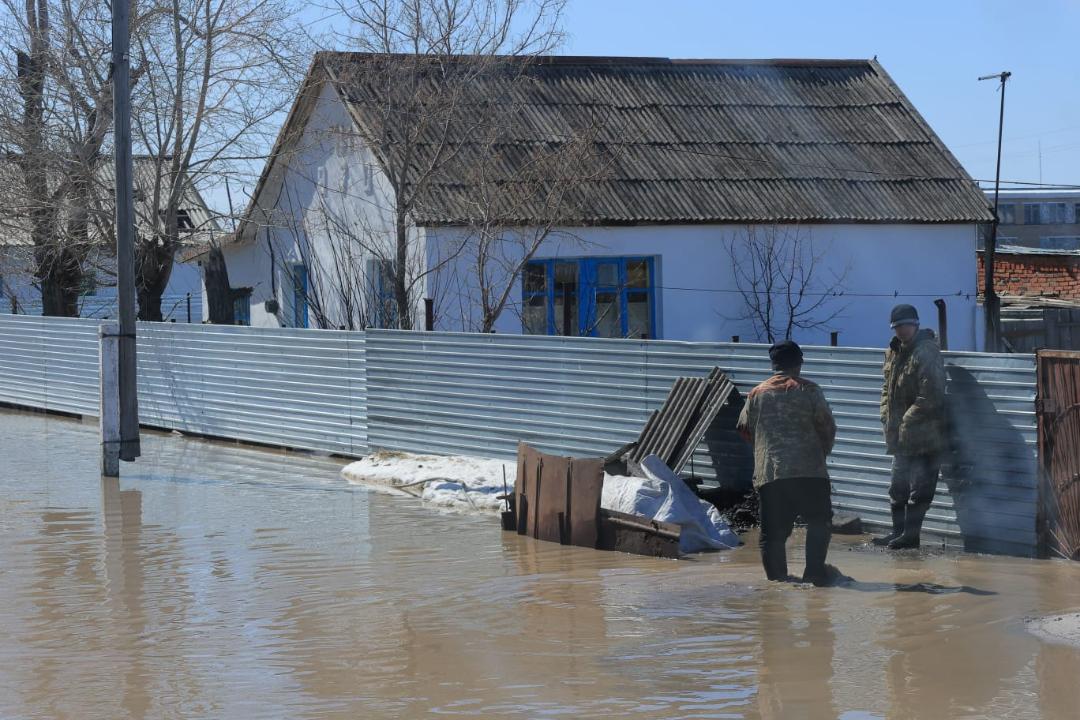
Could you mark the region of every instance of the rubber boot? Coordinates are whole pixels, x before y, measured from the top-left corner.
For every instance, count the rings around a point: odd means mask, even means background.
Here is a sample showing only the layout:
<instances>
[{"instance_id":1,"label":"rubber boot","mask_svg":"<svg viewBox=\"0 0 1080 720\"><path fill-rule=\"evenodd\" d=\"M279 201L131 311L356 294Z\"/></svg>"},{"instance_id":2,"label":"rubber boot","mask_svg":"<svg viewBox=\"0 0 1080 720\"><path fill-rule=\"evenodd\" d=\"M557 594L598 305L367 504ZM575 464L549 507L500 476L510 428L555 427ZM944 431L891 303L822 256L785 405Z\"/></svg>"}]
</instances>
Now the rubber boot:
<instances>
[{"instance_id":1,"label":"rubber boot","mask_svg":"<svg viewBox=\"0 0 1080 720\"><path fill-rule=\"evenodd\" d=\"M880 546L886 546L903 535L905 524L906 506L903 504L891 504L892 523L893 527L892 532L884 536L872 539L872 544Z\"/></svg>"},{"instance_id":2,"label":"rubber boot","mask_svg":"<svg viewBox=\"0 0 1080 720\"><path fill-rule=\"evenodd\" d=\"M824 523L807 526L806 539L806 563L804 573L802 578L803 582L809 582L817 586L824 586L830 583L827 571L827 567L825 562L831 537L831 532L828 525Z\"/></svg>"},{"instance_id":3,"label":"rubber boot","mask_svg":"<svg viewBox=\"0 0 1080 720\"><path fill-rule=\"evenodd\" d=\"M767 579L771 581L786 581L788 578L788 574L786 554L786 549L783 543L775 544L771 543L761 547L761 551L762 563L766 573Z\"/></svg>"},{"instance_id":4,"label":"rubber boot","mask_svg":"<svg viewBox=\"0 0 1080 720\"><path fill-rule=\"evenodd\" d=\"M888 549L905 549L918 548L920 544L920 533L924 518L930 506L927 502L919 504L909 504L906 508L905 520L903 534L888 544Z\"/></svg>"}]
</instances>

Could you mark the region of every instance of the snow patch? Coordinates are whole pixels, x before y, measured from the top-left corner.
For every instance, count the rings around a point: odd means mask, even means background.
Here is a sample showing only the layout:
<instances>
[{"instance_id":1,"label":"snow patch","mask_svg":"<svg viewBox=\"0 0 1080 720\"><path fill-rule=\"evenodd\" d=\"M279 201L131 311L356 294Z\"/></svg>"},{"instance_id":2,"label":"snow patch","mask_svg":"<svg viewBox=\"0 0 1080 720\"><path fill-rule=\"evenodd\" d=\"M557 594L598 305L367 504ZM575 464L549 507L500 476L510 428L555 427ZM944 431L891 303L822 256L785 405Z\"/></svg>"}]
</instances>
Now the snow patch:
<instances>
[{"instance_id":1,"label":"snow patch","mask_svg":"<svg viewBox=\"0 0 1080 720\"><path fill-rule=\"evenodd\" d=\"M504 508L504 502L496 497L504 492L503 478L505 470L506 486L512 491L516 473L516 464L490 459L465 456L435 456L386 451L380 451L348 465L340 473L348 482L415 496L439 508L468 513L497 514Z\"/></svg>"}]
</instances>

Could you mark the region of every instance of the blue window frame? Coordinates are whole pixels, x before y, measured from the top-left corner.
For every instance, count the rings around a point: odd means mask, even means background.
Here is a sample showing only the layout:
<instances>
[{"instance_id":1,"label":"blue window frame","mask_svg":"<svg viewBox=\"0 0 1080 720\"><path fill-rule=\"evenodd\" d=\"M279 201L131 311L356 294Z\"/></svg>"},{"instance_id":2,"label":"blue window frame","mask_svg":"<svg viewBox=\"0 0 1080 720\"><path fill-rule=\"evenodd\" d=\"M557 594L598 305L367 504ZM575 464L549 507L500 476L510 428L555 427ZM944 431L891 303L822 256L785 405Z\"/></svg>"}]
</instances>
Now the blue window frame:
<instances>
[{"instance_id":1,"label":"blue window frame","mask_svg":"<svg viewBox=\"0 0 1080 720\"><path fill-rule=\"evenodd\" d=\"M377 328L392 328L397 326L397 304L393 289L395 270L395 261L378 258L369 258L367 266L368 282L370 286L372 310L370 320L371 326Z\"/></svg>"},{"instance_id":2,"label":"blue window frame","mask_svg":"<svg viewBox=\"0 0 1080 720\"><path fill-rule=\"evenodd\" d=\"M292 266L291 272L293 288L293 327L302 328L308 328L308 274L306 266L302 264L297 264Z\"/></svg>"},{"instance_id":3,"label":"blue window frame","mask_svg":"<svg viewBox=\"0 0 1080 720\"><path fill-rule=\"evenodd\" d=\"M657 338L655 307L655 266L653 257L596 257L592 258L558 258L533 260L526 265L522 281L522 315L523 333L532 334L633 338Z\"/></svg>"}]
</instances>

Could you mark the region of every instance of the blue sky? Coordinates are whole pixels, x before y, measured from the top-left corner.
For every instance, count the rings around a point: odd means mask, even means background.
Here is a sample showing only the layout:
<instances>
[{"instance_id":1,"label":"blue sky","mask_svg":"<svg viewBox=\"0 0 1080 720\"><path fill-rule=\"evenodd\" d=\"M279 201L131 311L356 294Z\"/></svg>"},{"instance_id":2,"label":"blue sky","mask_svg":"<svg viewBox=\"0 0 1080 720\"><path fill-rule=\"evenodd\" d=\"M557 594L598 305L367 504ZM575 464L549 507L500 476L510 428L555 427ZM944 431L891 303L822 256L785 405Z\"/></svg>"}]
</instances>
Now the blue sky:
<instances>
[{"instance_id":1,"label":"blue sky","mask_svg":"<svg viewBox=\"0 0 1080 720\"><path fill-rule=\"evenodd\" d=\"M993 179L999 98L994 81L977 82L976 77L1006 70L1013 72L1007 89L1002 179L1040 182L1039 143L1042 147L1041 182L1080 184L1080 0L1038 0L1003 2L996 0L909 0L888 2L825 0L735 2L726 0L570 0L567 28L570 35L564 54L652 56L691 58L877 58L974 177Z\"/></svg>"}]
</instances>

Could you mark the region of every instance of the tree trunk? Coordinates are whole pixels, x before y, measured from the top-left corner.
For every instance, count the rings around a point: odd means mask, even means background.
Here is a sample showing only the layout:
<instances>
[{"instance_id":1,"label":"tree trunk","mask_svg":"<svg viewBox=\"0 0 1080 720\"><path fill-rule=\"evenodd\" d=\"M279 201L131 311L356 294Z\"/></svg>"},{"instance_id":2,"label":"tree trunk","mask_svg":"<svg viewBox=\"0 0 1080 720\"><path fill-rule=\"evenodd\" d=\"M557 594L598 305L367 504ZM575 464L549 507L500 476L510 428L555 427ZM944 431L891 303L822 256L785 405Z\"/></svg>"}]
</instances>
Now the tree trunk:
<instances>
[{"instance_id":1,"label":"tree trunk","mask_svg":"<svg viewBox=\"0 0 1080 720\"><path fill-rule=\"evenodd\" d=\"M396 220L396 254L394 272L394 292L398 318L398 329L412 330L412 310L406 281L407 277L408 247L408 231L405 213L399 207Z\"/></svg>"},{"instance_id":2,"label":"tree trunk","mask_svg":"<svg viewBox=\"0 0 1080 720\"><path fill-rule=\"evenodd\" d=\"M160 322L164 319L161 310L162 298L171 274L176 244L170 239L165 238L160 242L139 242L136 248L136 266L137 292L139 307L138 320Z\"/></svg>"},{"instance_id":3,"label":"tree trunk","mask_svg":"<svg viewBox=\"0 0 1080 720\"><path fill-rule=\"evenodd\" d=\"M214 324L222 324L233 325L235 321L233 302L226 264L223 253L219 247L212 246L203 265L204 282L206 286L209 321Z\"/></svg>"}]
</instances>

